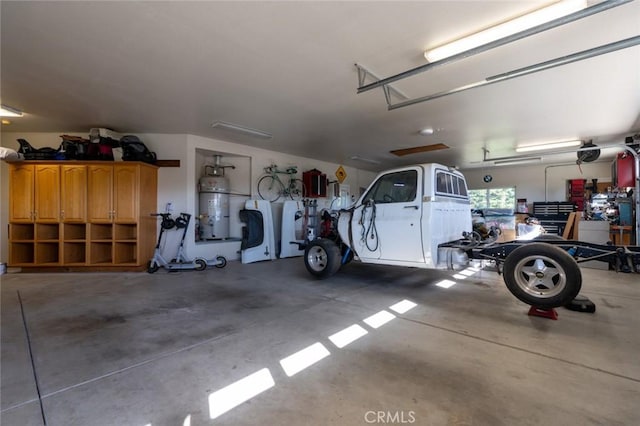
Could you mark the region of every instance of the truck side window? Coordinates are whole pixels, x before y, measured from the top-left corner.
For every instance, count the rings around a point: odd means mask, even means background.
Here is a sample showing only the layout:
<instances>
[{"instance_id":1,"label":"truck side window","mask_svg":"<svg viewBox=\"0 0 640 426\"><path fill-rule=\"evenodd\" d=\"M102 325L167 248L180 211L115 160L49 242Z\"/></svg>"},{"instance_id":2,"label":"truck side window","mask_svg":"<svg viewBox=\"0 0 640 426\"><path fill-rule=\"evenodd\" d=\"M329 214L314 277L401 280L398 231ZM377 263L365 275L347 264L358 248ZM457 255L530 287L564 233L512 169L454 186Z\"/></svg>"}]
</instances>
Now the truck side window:
<instances>
[{"instance_id":1,"label":"truck side window","mask_svg":"<svg viewBox=\"0 0 640 426\"><path fill-rule=\"evenodd\" d=\"M442 172L438 172L437 175L437 181L436 192L441 193L447 193L447 189L446 174Z\"/></svg>"},{"instance_id":2,"label":"truck side window","mask_svg":"<svg viewBox=\"0 0 640 426\"><path fill-rule=\"evenodd\" d=\"M388 203L411 202L415 200L417 188L417 170L407 170L405 171L391 173L381 176L372 187L364 199L367 200L371 199L376 203Z\"/></svg>"},{"instance_id":3,"label":"truck side window","mask_svg":"<svg viewBox=\"0 0 640 426\"><path fill-rule=\"evenodd\" d=\"M455 197L456 198L467 197L467 188L464 179L459 176L443 171L436 171L436 193L442 195Z\"/></svg>"}]
</instances>

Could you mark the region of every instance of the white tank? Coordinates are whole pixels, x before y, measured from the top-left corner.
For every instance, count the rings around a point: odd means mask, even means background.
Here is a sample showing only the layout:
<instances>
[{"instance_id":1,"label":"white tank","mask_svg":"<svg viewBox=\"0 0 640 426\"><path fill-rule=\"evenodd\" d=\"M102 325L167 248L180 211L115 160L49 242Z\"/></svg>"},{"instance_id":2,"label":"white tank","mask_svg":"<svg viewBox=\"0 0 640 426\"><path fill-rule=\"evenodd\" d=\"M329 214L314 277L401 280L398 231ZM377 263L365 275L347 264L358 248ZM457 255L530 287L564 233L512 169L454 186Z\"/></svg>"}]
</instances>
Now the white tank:
<instances>
[{"instance_id":1,"label":"white tank","mask_svg":"<svg viewBox=\"0 0 640 426\"><path fill-rule=\"evenodd\" d=\"M230 234L229 227L229 192L230 188L228 179L222 176L203 176L199 182L199 203L200 225L200 238L206 240L229 238Z\"/></svg>"}]
</instances>

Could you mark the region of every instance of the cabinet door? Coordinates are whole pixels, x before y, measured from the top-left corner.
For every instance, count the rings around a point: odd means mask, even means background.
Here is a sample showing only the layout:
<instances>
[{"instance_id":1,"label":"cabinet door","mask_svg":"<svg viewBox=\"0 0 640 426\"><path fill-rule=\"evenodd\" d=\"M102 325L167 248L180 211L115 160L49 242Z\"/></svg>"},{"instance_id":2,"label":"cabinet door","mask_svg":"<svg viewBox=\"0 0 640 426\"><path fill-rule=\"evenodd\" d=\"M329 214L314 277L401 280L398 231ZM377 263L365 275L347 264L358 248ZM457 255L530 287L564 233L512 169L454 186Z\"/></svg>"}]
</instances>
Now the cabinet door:
<instances>
[{"instance_id":1,"label":"cabinet door","mask_svg":"<svg viewBox=\"0 0 640 426\"><path fill-rule=\"evenodd\" d=\"M34 208L34 165L12 165L10 169L10 187L9 191L10 207L10 222L32 222L34 218L33 216Z\"/></svg>"},{"instance_id":2,"label":"cabinet door","mask_svg":"<svg viewBox=\"0 0 640 426\"><path fill-rule=\"evenodd\" d=\"M112 222L113 212L112 206L113 184L113 165L91 165L87 167L88 178L87 192L88 200L88 206L87 211L89 222Z\"/></svg>"},{"instance_id":3,"label":"cabinet door","mask_svg":"<svg viewBox=\"0 0 640 426\"><path fill-rule=\"evenodd\" d=\"M138 216L138 208L139 166L135 165L123 165L114 165L114 189L113 208L116 222L137 222Z\"/></svg>"},{"instance_id":4,"label":"cabinet door","mask_svg":"<svg viewBox=\"0 0 640 426\"><path fill-rule=\"evenodd\" d=\"M85 222L87 215L87 167L83 165L63 165L61 168L62 181L61 190L61 214L63 222Z\"/></svg>"},{"instance_id":5,"label":"cabinet door","mask_svg":"<svg viewBox=\"0 0 640 426\"><path fill-rule=\"evenodd\" d=\"M36 221L41 222L58 222L60 215L60 169L58 165L35 165L35 211Z\"/></svg>"}]
</instances>

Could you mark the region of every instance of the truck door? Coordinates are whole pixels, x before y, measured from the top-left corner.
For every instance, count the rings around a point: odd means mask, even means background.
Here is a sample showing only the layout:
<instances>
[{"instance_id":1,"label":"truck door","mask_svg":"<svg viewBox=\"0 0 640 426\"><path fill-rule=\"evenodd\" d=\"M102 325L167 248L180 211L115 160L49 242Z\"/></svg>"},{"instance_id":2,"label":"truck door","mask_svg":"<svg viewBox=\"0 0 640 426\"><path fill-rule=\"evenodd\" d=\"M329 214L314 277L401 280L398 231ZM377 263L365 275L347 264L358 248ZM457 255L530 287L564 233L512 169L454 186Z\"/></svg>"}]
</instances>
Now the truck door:
<instances>
[{"instance_id":1,"label":"truck door","mask_svg":"<svg viewBox=\"0 0 640 426\"><path fill-rule=\"evenodd\" d=\"M361 259L372 261L379 260L383 263L387 261L407 263L423 263L424 259L421 230L422 202L422 170L419 166L403 170L390 172L380 176L374 183L362 199L364 205L358 214L354 214L352 226L356 250Z\"/></svg>"}]
</instances>

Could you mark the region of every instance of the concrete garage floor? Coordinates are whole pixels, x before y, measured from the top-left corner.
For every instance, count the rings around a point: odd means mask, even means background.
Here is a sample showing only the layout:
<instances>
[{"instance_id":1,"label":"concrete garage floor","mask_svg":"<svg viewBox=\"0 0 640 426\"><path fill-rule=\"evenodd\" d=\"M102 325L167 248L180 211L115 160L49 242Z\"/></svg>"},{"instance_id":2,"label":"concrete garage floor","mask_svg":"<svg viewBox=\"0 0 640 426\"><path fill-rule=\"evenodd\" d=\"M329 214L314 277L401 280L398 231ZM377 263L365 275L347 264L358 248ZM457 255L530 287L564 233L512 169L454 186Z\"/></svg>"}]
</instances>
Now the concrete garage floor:
<instances>
[{"instance_id":1,"label":"concrete garage floor","mask_svg":"<svg viewBox=\"0 0 640 426\"><path fill-rule=\"evenodd\" d=\"M225 268L196 272L170 273L12 274L2 276L1 425L43 425L43 420L18 301L19 290L28 324L44 414L48 425L326 425L407 424L432 425L539 425L640 424L640 276L584 268L583 293L598 305L595 315L559 309L559 321L527 316L527 307L511 296L495 272L482 271L463 279L454 279L451 272L350 264L330 280L316 281L306 272L301 258L244 265L233 261ZM321 349L314 364L289 377L279 362L307 347ZM328 337L353 325L363 336L340 349ZM237 400L249 399L211 420L209 395L216 415L233 390L245 391ZM383 310L396 317L377 328L371 327L370 317ZM390 308L405 299L417 305L402 314ZM443 280L457 282L450 289L435 285ZM252 378L262 379L261 383L246 383Z\"/></svg>"}]
</instances>

